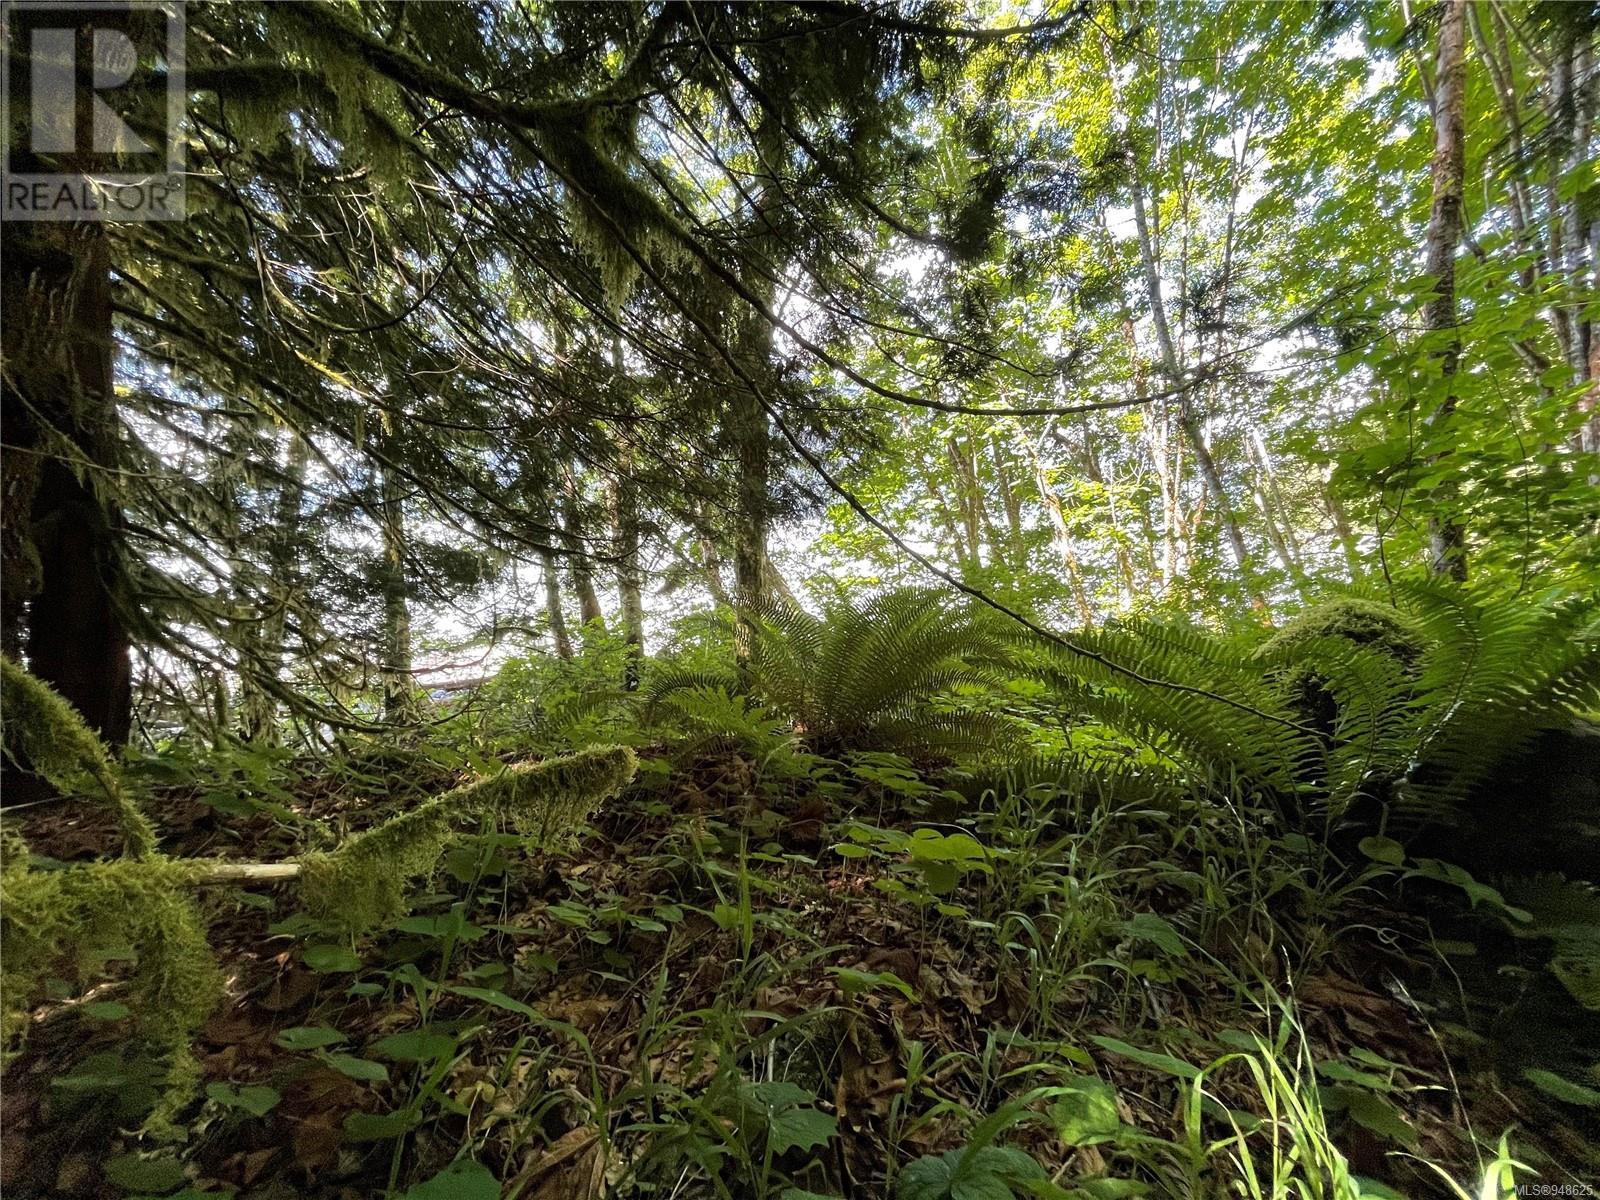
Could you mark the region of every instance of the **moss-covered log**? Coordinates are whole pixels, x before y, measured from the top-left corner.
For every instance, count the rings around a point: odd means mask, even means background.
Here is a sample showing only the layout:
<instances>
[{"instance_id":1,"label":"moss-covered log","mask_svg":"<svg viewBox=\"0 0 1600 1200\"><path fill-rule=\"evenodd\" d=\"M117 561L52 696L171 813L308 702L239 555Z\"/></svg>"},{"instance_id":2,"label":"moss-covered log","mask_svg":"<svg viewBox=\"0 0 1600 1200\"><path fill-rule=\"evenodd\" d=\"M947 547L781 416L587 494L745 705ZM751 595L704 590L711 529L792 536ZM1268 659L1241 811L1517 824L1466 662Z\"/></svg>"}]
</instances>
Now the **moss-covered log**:
<instances>
[{"instance_id":1,"label":"moss-covered log","mask_svg":"<svg viewBox=\"0 0 1600 1200\"><path fill-rule=\"evenodd\" d=\"M516 766L490 778L455 789L355 837L333 851L302 856L301 900L311 914L354 936L404 915L405 888L411 880L434 871L455 829L466 821L505 818L544 847L571 833L603 800L630 781L638 764L631 750L623 747L594 748L541 763Z\"/></svg>"},{"instance_id":2,"label":"moss-covered log","mask_svg":"<svg viewBox=\"0 0 1600 1200\"><path fill-rule=\"evenodd\" d=\"M116 814L129 856L140 858L151 856L156 852L156 832L149 818L125 792L104 742L92 731L80 713L55 690L7 656L0 656L0 732L6 753L25 760L30 768L64 794L84 793L103 798Z\"/></svg>"}]
</instances>

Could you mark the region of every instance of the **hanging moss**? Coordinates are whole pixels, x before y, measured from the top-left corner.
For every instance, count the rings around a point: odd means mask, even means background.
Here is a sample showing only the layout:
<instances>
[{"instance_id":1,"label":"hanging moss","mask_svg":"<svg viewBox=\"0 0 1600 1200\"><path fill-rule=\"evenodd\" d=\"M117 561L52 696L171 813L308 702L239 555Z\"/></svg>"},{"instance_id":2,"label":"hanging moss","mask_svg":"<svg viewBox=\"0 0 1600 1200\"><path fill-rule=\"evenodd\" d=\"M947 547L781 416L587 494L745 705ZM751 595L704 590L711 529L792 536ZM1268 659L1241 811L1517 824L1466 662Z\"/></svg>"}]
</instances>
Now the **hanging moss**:
<instances>
[{"instance_id":1,"label":"hanging moss","mask_svg":"<svg viewBox=\"0 0 1600 1200\"><path fill-rule=\"evenodd\" d=\"M6 752L25 758L30 768L63 793L85 792L102 795L116 815L130 855L139 859L156 853L156 832L149 818L123 790L103 742L89 728L73 707L49 686L8 657L0 656L0 720Z\"/></svg>"},{"instance_id":2,"label":"hanging moss","mask_svg":"<svg viewBox=\"0 0 1600 1200\"><path fill-rule=\"evenodd\" d=\"M107 954L132 949L138 960L132 979L133 1007L142 1028L169 1056L168 1087L145 1127L163 1131L192 1094L200 1076L190 1048L191 1037L221 997L222 982L192 890L209 865L200 860L124 859L39 871L9 864L0 877L0 931L5 953L4 997L0 1002L0 1030L8 1055L19 1049L26 1033L30 1005L37 1002L47 978L63 970L95 971Z\"/></svg>"},{"instance_id":3,"label":"hanging moss","mask_svg":"<svg viewBox=\"0 0 1600 1200\"><path fill-rule=\"evenodd\" d=\"M513 767L493 777L448 792L347 841L335 851L301 856L301 903L310 914L353 936L387 924L404 915L409 882L434 871L457 827L483 818L505 818L541 846L553 845L580 825L600 802L630 781L637 766L632 750L621 747L592 749L538 764Z\"/></svg>"}]
</instances>

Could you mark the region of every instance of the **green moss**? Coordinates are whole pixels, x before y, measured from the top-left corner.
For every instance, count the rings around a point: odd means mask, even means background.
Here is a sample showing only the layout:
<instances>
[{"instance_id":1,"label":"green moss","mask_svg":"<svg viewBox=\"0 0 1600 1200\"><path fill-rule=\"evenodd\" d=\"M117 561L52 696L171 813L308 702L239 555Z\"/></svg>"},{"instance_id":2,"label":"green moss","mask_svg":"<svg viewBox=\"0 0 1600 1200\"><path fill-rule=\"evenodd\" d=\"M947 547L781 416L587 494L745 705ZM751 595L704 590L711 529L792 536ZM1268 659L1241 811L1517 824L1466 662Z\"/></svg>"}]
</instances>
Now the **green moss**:
<instances>
[{"instance_id":1,"label":"green moss","mask_svg":"<svg viewBox=\"0 0 1600 1200\"><path fill-rule=\"evenodd\" d=\"M513 767L495 776L448 792L347 841L335 851L301 856L300 902L311 915L354 937L403 917L409 883L434 871L457 827L469 821L504 818L542 846L552 845L581 825L600 802L628 783L638 765L631 750L621 747L592 749L537 764Z\"/></svg>"},{"instance_id":2,"label":"green moss","mask_svg":"<svg viewBox=\"0 0 1600 1200\"><path fill-rule=\"evenodd\" d=\"M4 997L0 1001L0 1032L9 1054L20 1047L26 1032L30 1006L39 1000L45 979L63 970L96 971L107 955L133 950L138 960L132 979L132 1004L142 1028L170 1056L168 1087L160 1106L147 1122L148 1129L163 1129L191 1095L199 1074L190 1049L191 1037L221 997L222 982L192 890L207 868L205 862L126 858L45 871L8 868L0 877L0 933L5 949Z\"/></svg>"},{"instance_id":3,"label":"green moss","mask_svg":"<svg viewBox=\"0 0 1600 1200\"><path fill-rule=\"evenodd\" d=\"M27 869L30 851L25 839L12 827L0 824L0 874L18 872Z\"/></svg>"},{"instance_id":4,"label":"green moss","mask_svg":"<svg viewBox=\"0 0 1600 1200\"><path fill-rule=\"evenodd\" d=\"M6 752L24 757L32 769L63 793L87 792L102 795L117 816L129 855L142 859L156 853L156 832L149 818L123 790L105 746L64 698L8 657L0 656L0 720Z\"/></svg>"},{"instance_id":5,"label":"green moss","mask_svg":"<svg viewBox=\"0 0 1600 1200\"><path fill-rule=\"evenodd\" d=\"M1265 642L1257 651L1257 657L1280 659L1326 638L1335 637L1388 654L1406 665L1415 663L1425 647L1425 639L1419 627L1398 609L1382 603L1354 598L1346 598L1314 605Z\"/></svg>"},{"instance_id":6,"label":"green moss","mask_svg":"<svg viewBox=\"0 0 1600 1200\"><path fill-rule=\"evenodd\" d=\"M1347 644L1389 657L1399 666L1402 676L1413 675L1427 644L1420 627L1398 609L1382 603L1354 598L1344 598L1313 606L1257 648L1256 658L1271 664L1272 674L1287 702L1303 721L1327 733L1333 732L1339 719L1338 704L1318 663Z\"/></svg>"}]
</instances>

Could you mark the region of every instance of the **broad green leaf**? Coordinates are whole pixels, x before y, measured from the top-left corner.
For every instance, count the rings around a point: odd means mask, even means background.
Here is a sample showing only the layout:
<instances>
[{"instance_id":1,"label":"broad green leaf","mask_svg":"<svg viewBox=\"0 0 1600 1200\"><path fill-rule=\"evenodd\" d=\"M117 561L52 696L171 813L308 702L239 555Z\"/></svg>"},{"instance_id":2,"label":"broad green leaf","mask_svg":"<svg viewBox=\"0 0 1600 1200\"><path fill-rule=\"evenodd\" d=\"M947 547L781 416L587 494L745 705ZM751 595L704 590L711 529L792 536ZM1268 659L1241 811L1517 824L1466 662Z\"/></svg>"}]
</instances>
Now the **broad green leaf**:
<instances>
[{"instance_id":1,"label":"broad green leaf","mask_svg":"<svg viewBox=\"0 0 1600 1200\"><path fill-rule=\"evenodd\" d=\"M329 1066L350 1078L365 1082L386 1082L388 1078L387 1068L381 1063L346 1053L332 1053L322 1056L322 1060Z\"/></svg>"},{"instance_id":2,"label":"broad green leaf","mask_svg":"<svg viewBox=\"0 0 1600 1200\"><path fill-rule=\"evenodd\" d=\"M336 1044L347 1040L345 1035L328 1026L315 1026L311 1027L294 1027L280 1031L274 1039L277 1045L286 1049L297 1051L311 1050Z\"/></svg>"},{"instance_id":3,"label":"broad green leaf","mask_svg":"<svg viewBox=\"0 0 1600 1200\"><path fill-rule=\"evenodd\" d=\"M103 1170L107 1179L125 1191L155 1193L171 1192L187 1181L183 1163L171 1157L148 1157L130 1153L111 1158L104 1163Z\"/></svg>"},{"instance_id":4,"label":"broad green leaf","mask_svg":"<svg viewBox=\"0 0 1600 1200\"><path fill-rule=\"evenodd\" d=\"M528 1005L494 989L466 986L455 986L449 989L455 994L476 1000L533 1019L542 1019L540 1014Z\"/></svg>"},{"instance_id":5,"label":"broad green leaf","mask_svg":"<svg viewBox=\"0 0 1600 1200\"><path fill-rule=\"evenodd\" d=\"M219 1083L207 1084L206 1093L209 1098L227 1107L240 1109L257 1117L262 1117L280 1102L282 1096L273 1088L257 1085L238 1087L229 1083Z\"/></svg>"},{"instance_id":6,"label":"broad green leaf","mask_svg":"<svg viewBox=\"0 0 1600 1200\"><path fill-rule=\"evenodd\" d=\"M1358 850L1371 861L1398 866L1404 863L1406 856L1403 845L1391 838L1374 835L1363 838L1358 844Z\"/></svg>"},{"instance_id":7,"label":"broad green leaf","mask_svg":"<svg viewBox=\"0 0 1600 1200\"><path fill-rule=\"evenodd\" d=\"M1102 1048L1123 1056L1148 1067L1182 1078L1191 1080L1198 1079L1201 1074L1200 1070L1191 1064L1164 1053L1142 1050L1118 1039L1096 1034L1090 1039Z\"/></svg>"},{"instance_id":8,"label":"broad green leaf","mask_svg":"<svg viewBox=\"0 0 1600 1200\"><path fill-rule=\"evenodd\" d=\"M304 960L307 966L320 973L332 973L353 972L359 969L361 965L359 958L348 947L334 944L322 944L307 947L304 952Z\"/></svg>"},{"instance_id":9,"label":"broad green leaf","mask_svg":"<svg viewBox=\"0 0 1600 1200\"><path fill-rule=\"evenodd\" d=\"M1094 1076L1072 1076L1062 1086L1069 1089L1068 1094L1059 1097L1050 1105L1049 1114L1059 1137L1069 1147L1093 1145L1113 1140L1121 1130L1123 1125L1118 1108L1115 1088Z\"/></svg>"},{"instance_id":10,"label":"broad green leaf","mask_svg":"<svg viewBox=\"0 0 1600 1200\"><path fill-rule=\"evenodd\" d=\"M120 1020L129 1016L131 1012L127 1005L117 1001L98 1001L83 1003L78 1009L85 1017L98 1021L111 1021Z\"/></svg>"},{"instance_id":11,"label":"broad green leaf","mask_svg":"<svg viewBox=\"0 0 1600 1200\"><path fill-rule=\"evenodd\" d=\"M487 1167L468 1159L461 1159L453 1163L431 1179L415 1186L401 1194L401 1200L500 1200L501 1185Z\"/></svg>"},{"instance_id":12,"label":"broad green leaf","mask_svg":"<svg viewBox=\"0 0 1600 1200\"><path fill-rule=\"evenodd\" d=\"M1524 1078L1551 1097L1569 1104L1600 1109L1600 1091L1573 1082L1546 1069L1530 1068L1524 1071Z\"/></svg>"},{"instance_id":13,"label":"broad green leaf","mask_svg":"<svg viewBox=\"0 0 1600 1200\"><path fill-rule=\"evenodd\" d=\"M1186 956L1188 952L1180 934L1165 918L1153 913L1139 913L1121 923L1121 928L1127 936L1148 941L1163 951L1175 957Z\"/></svg>"},{"instance_id":14,"label":"broad green leaf","mask_svg":"<svg viewBox=\"0 0 1600 1200\"><path fill-rule=\"evenodd\" d=\"M421 1030L390 1035L381 1039L369 1048L369 1052L382 1057L404 1062L432 1062L452 1054L458 1043L456 1038L448 1035Z\"/></svg>"},{"instance_id":15,"label":"broad green leaf","mask_svg":"<svg viewBox=\"0 0 1600 1200\"><path fill-rule=\"evenodd\" d=\"M405 1109L398 1112L386 1114L374 1114L362 1112L353 1112L344 1117L343 1126L348 1140L359 1142L385 1139L403 1135L420 1123L420 1115L412 1110Z\"/></svg>"}]
</instances>

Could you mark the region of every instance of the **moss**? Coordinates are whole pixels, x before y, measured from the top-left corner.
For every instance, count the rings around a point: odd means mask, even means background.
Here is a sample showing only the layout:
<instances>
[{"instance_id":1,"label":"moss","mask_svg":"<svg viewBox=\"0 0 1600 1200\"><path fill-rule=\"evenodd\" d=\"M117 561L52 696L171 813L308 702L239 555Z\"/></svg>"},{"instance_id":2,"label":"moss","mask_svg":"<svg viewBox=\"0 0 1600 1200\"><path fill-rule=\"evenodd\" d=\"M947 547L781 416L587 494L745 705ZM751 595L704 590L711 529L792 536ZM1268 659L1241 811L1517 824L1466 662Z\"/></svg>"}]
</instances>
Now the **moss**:
<instances>
[{"instance_id":1,"label":"moss","mask_svg":"<svg viewBox=\"0 0 1600 1200\"><path fill-rule=\"evenodd\" d=\"M191 1037L219 1000L223 985L192 890L207 868L205 862L128 858L43 871L9 867L0 877L0 933L5 949L4 997L0 1002L0 1032L9 1054L19 1048L26 1032L30 1006L38 1000L45 978L67 966L83 972L97 969L106 955L131 948L138 958L132 981L132 1005L142 1028L169 1056L168 1089L146 1128L161 1131L192 1094L199 1075L190 1047Z\"/></svg>"},{"instance_id":2,"label":"moss","mask_svg":"<svg viewBox=\"0 0 1600 1200\"><path fill-rule=\"evenodd\" d=\"M1255 658L1273 664L1273 675L1289 705L1307 722L1326 732L1333 732L1338 720L1337 703L1315 661L1337 640L1392 658L1407 677L1413 674L1428 643L1419 626L1399 610L1385 603L1346 597L1311 607L1258 647Z\"/></svg>"},{"instance_id":3,"label":"moss","mask_svg":"<svg viewBox=\"0 0 1600 1200\"><path fill-rule=\"evenodd\" d=\"M8 657L0 656L0 721L3 725L3 742L7 752L25 758L30 768L63 793L88 792L101 794L116 815L130 855L143 859L156 853L156 832L149 818L123 790L105 746L64 698Z\"/></svg>"},{"instance_id":4,"label":"moss","mask_svg":"<svg viewBox=\"0 0 1600 1200\"><path fill-rule=\"evenodd\" d=\"M383 926L404 915L409 882L434 871L457 827L469 821L504 818L543 847L551 845L578 828L600 802L626 784L633 776L637 763L631 749L615 747L592 749L537 764L512 767L492 777L448 792L347 841L335 851L301 856L300 902L311 915L352 936Z\"/></svg>"},{"instance_id":5,"label":"moss","mask_svg":"<svg viewBox=\"0 0 1600 1200\"><path fill-rule=\"evenodd\" d=\"M18 872L27 869L30 851L25 839L14 829L7 825L0 825L0 874Z\"/></svg>"},{"instance_id":6,"label":"moss","mask_svg":"<svg viewBox=\"0 0 1600 1200\"><path fill-rule=\"evenodd\" d=\"M1336 637L1388 654L1406 665L1415 663L1425 647L1425 639L1419 627L1398 609L1382 603L1354 598L1346 598L1314 605L1265 642L1256 652L1259 658L1282 658L1325 638Z\"/></svg>"}]
</instances>

